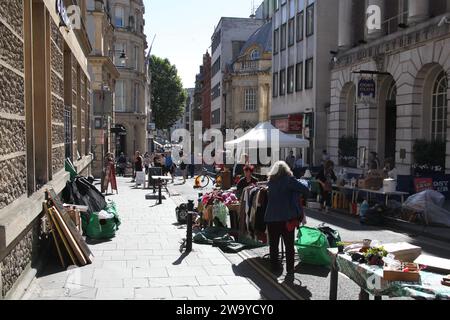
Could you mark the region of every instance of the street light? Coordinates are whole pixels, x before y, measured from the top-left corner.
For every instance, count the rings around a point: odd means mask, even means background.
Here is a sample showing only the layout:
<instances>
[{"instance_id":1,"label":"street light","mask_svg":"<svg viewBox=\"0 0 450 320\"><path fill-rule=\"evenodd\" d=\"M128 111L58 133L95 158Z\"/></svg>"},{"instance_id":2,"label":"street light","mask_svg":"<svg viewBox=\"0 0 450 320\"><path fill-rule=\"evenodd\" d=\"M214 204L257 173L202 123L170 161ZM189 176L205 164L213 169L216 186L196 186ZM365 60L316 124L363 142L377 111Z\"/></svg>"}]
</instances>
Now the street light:
<instances>
[{"instance_id":1,"label":"street light","mask_svg":"<svg viewBox=\"0 0 450 320\"><path fill-rule=\"evenodd\" d=\"M123 63L123 66L126 62L128 58L125 52L125 50L123 50L119 58L122 65Z\"/></svg>"}]
</instances>

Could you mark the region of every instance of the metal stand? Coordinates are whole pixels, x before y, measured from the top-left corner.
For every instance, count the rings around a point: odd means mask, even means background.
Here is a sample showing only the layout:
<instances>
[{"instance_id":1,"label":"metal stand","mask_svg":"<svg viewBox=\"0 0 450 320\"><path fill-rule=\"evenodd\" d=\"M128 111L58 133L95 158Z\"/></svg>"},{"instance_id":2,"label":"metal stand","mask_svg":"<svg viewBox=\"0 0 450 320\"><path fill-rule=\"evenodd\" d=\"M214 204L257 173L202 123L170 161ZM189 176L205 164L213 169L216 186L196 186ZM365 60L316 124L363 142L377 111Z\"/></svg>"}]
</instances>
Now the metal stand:
<instances>
[{"instance_id":1,"label":"metal stand","mask_svg":"<svg viewBox=\"0 0 450 320\"><path fill-rule=\"evenodd\" d=\"M187 219L187 226L186 245L186 253L188 253L192 252L192 243L193 239L192 234L193 214L192 212L188 212Z\"/></svg>"}]
</instances>

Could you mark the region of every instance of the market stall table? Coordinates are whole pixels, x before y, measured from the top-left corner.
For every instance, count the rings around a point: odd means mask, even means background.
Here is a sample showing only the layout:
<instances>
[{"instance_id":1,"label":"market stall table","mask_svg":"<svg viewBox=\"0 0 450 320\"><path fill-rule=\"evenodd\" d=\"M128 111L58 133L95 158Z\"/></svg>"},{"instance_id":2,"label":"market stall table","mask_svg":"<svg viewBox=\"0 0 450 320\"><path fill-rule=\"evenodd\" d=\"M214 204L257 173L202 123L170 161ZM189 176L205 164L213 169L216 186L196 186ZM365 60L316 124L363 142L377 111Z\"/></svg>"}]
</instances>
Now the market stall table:
<instances>
[{"instance_id":1,"label":"market stall table","mask_svg":"<svg viewBox=\"0 0 450 320\"><path fill-rule=\"evenodd\" d=\"M381 190L376 190L364 189L348 186L343 186L333 185L334 188L339 189L350 190L352 193L352 201L353 203L357 201L359 195L359 191L367 194L367 198L369 199L369 195L372 194L383 195L385 198L385 203L387 207L389 200L390 197L398 196L401 197L401 203L403 204L405 201L405 196L409 196L409 194L410 193L394 191L396 192L385 192Z\"/></svg>"},{"instance_id":2,"label":"market stall table","mask_svg":"<svg viewBox=\"0 0 450 320\"><path fill-rule=\"evenodd\" d=\"M159 192L158 197L158 204L162 204L162 182L165 181L171 181L172 179L171 177L165 176L152 176L151 178L156 181L158 181L158 188Z\"/></svg>"},{"instance_id":3,"label":"market stall table","mask_svg":"<svg viewBox=\"0 0 450 320\"><path fill-rule=\"evenodd\" d=\"M438 274L422 271L420 272L421 278L421 283L405 282L394 282L386 281L383 277L383 267L375 266L370 266L366 264L360 264L357 262L353 262L351 257L346 254L338 254L338 249L329 249L328 251L332 259L331 277L330 286L330 300L337 300L338 286L338 273L343 274L349 278L361 288L360 300L369 300L369 294L374 295L376 300L381 300L383 296L388 296L392 298L399 297L407 297L416 299L435 300L450 300L450 287L446 287L441 284L443 276Z\"/></svg>"}]
</instances>

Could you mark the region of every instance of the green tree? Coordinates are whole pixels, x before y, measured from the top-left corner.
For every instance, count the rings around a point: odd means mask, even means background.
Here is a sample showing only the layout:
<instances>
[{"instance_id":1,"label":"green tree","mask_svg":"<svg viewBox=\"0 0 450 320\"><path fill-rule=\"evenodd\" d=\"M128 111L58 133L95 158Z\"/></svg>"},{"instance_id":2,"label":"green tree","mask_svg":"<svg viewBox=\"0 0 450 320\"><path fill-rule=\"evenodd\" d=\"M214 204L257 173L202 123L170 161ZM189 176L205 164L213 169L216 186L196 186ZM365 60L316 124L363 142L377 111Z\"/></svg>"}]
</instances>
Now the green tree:
<instances>
[{"instance_id":1,"label":"green tree","mask_svg":"<svg viewBox=\"0 0 450 320\"><path fill-rule=\"evenodd\" d=\"M163 130L172 127L183 115L185 111L185 106L187 95L175 65L172 65L168 59L163 59L152 55L150 64L152 79L151 83L152 89L152 108L157 129Z\"/></svg>"}]
</instances>

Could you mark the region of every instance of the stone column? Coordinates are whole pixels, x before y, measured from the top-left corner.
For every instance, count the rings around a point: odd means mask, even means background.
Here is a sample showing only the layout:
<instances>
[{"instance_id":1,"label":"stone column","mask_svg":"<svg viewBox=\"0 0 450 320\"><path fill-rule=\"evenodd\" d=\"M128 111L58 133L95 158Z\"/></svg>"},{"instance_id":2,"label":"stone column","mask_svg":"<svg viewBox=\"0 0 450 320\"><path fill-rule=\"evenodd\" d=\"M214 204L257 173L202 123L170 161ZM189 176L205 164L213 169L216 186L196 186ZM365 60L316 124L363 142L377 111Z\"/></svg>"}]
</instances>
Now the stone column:
<instances>
[{"instance_id":1,"label":"stone column","mask_svg":"<svg viewBox=\"0 0 450 320\"><path fill-rule=\"evenodd\" d=\"M425 20L429 17L429 0L409 0L408 4L409 8L408 21L409 24L414 24L419 23Z\"/></svg>"},{"instance_id":2,"label":"stone column","mask_svg":"<svg viewBox=\"0 0 450 320\"><path fill-rule=\"evenodd\" d=\"M338 46L343 49L347 49L351 46L352 34L352 8L353 0L339 0L339 27Z\"/></svg>"},{"instance_id":3,"label":"stone column","mask_svg":"<svg viewBox=\"0 0 450 320\"><path fill-rule=\"evenodd\" d=\"M374 40L379 38L383 36L385 27L383 23L385 19L385 9L384 0L367 0L366 4L367 4L366 10L367 9L371 6L376 6L380 8L381 17L381 29L368 29L368 27L366 23L367 35L368 40ZM374 17L378 19L375 15L373 16L368 18L368 19L372 19Z\"/></svg>"}]
</instances>

